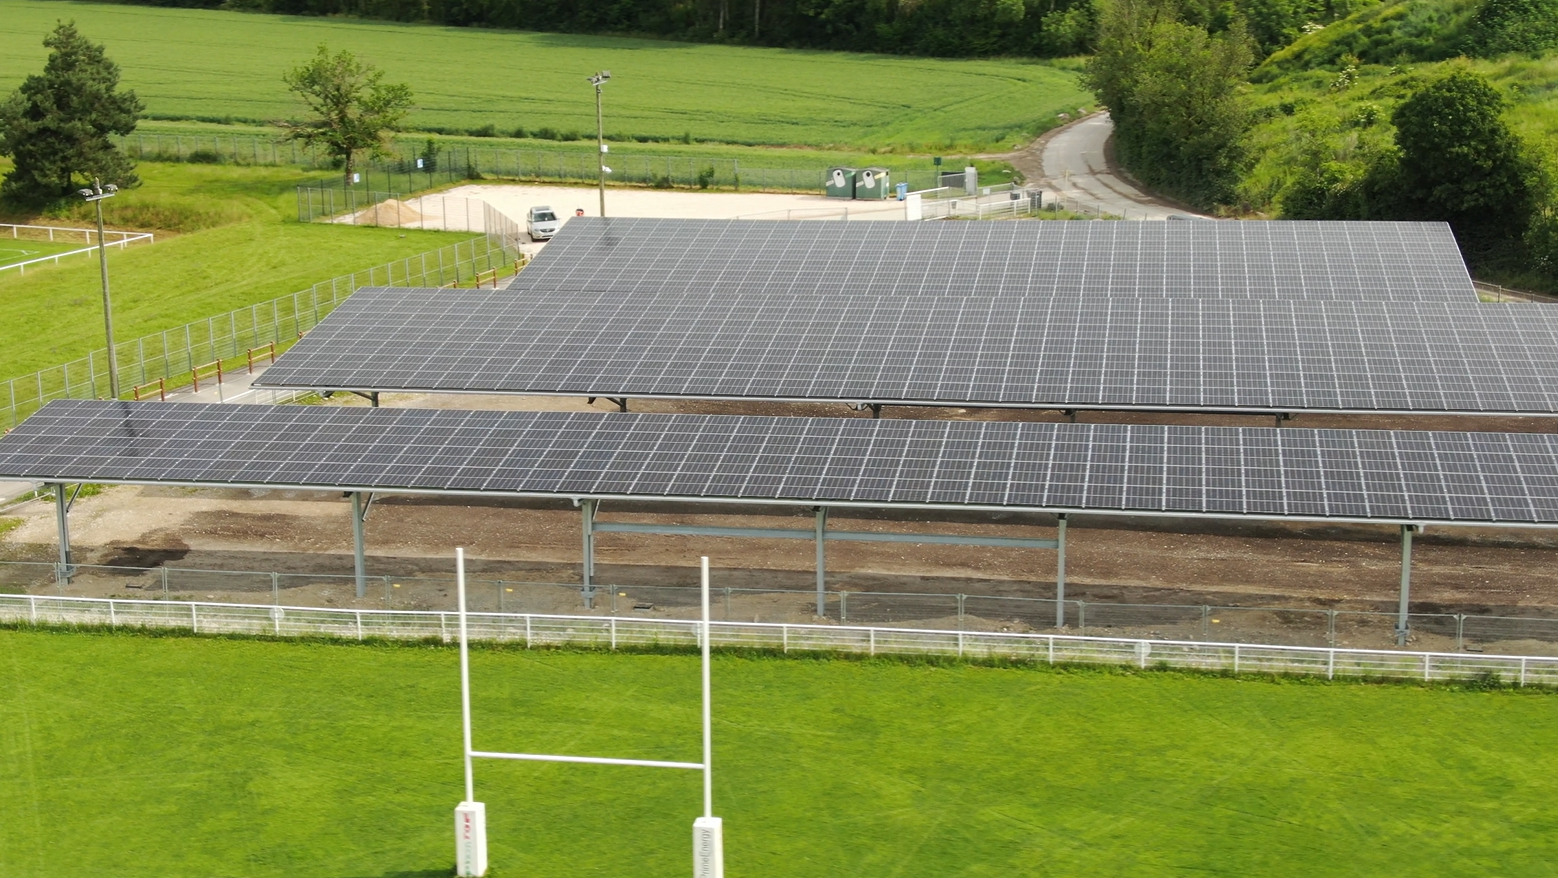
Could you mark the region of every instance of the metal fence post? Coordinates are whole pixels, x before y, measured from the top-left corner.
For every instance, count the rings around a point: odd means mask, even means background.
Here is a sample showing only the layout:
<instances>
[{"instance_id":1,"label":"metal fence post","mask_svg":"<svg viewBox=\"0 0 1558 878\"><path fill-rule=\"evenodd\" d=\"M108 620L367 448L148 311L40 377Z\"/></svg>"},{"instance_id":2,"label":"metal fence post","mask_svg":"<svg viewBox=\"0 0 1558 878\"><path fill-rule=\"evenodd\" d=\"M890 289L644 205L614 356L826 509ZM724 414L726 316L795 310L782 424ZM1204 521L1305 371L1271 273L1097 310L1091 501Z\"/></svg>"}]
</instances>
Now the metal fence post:
<instances>
[{"instance_id":1,"label":"metal fence post","mask_svg":"<svg viewBox=\"0 0 1558 878\"><path fill-rule=\"evenodd\" d=\"M198 633L198 621L197 604L192 601L190 605L191 613L191 627L192 633Z\"/></svg>"},{"instance_id":2,"label":"metal fence post","mask_svg":"<svg viewBox=\"0 0 1558 878\"><path fill-rule=\"evenodd\" d=\"M273 571L270 575L273 601L273 604L279 606L279 573Z\"/></svg>"}]
</instances>

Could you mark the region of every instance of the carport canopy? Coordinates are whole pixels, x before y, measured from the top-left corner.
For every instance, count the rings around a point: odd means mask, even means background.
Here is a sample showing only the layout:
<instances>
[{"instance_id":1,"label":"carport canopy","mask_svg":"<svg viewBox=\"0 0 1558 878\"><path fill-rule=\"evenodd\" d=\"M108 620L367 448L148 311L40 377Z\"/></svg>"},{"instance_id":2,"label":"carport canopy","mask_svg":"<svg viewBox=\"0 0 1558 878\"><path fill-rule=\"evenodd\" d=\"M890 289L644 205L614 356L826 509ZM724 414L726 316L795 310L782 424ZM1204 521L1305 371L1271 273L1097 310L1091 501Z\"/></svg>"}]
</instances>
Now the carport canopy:
<instances>
[{"instance_id":1,"label":"carport canopy","mask_svg":"<svg viewBox=\"0 0 1558 878\"><path fill-rule=\"evenodd\" d=\"M0 477L54 483L60 517L61 564L69 568L65 483L96 483L341 491L353 496L360 576L364 496L381 493L548 498L574 500L585 509L585 583L589 587L593 529L816 538L823 539L888 538L909 542L962 541L1063 549L1063 542L914 534L824 534L827 508L1014 511L1036 513L1354 522L1399 525L1403 536L1402 607L1409 587L1410 534L1421 525L1558 526L1558 436L1549 434L1387 431L602 413L383 409L65 400L51 403L0 441ZM600 501L810 507L819 514L816 532L592 524Z\"/></svg>"}]
</instances>

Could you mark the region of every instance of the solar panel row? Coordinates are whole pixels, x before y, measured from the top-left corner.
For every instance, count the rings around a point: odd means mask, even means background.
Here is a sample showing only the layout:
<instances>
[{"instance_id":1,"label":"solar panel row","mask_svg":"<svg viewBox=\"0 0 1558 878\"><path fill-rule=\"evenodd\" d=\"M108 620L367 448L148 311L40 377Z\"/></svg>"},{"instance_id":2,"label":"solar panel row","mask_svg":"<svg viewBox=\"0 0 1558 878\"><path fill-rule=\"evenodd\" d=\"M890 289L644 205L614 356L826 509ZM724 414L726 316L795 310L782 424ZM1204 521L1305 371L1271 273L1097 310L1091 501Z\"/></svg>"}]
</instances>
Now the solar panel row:
<instances>
[{"instance_id":1,"label":"solar panel row","mask_svg":"<svg viewBox=\"0 0 1558 878\"><path fill-rule=\"evenodd\" d=\"M705 501L775 501L799 504L885 504L1187 515L1365 519L1420 522L1558 524L1558 436L1550 435L710 416L382 409L56 401L0 441L0 477L40 480L499 493L568 497L644 497Z\"/></svg>"},{"instance_id":2,"label":"solar panel row","mask_svg":"<svg viewBox=\"0 0 1558 878\"><path fill-rule=\"evenodd\" d=\"M574 218L515 281L515 288L554 293L566 291L641 292L719 289L762 294L923 295L1251 298L1475 302L1477 297L1451 231L1444 223L1356 222L1206 222L1184 223L1041 222L976 223L870 223Z\"/></svg>"},{"instance_id":3,"label":"solar panel row","mask_svg":"<svg viewBox=\"0 0 1558 878\"><path fill-rule=\"evenodd\" d=\"M352 296L259 379L258 385L276 387L649 397L684 397L1079 408L1128 408L1268 412L1435 412L1507 414L1558 414L1558 313L1542 306L1273 300L848 296L732 290L540 293L536 291L369 288Z\"/></svg>"}]
</instances>

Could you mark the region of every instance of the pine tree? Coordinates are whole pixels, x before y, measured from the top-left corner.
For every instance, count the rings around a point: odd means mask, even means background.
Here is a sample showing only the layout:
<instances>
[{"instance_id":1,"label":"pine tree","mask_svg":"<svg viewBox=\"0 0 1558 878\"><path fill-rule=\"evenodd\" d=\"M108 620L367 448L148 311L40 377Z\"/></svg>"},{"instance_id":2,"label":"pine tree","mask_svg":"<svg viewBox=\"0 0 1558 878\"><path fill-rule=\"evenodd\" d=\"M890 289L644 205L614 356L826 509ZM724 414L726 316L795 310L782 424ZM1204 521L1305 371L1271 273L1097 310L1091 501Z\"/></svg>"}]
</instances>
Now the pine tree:
<instances>
[{"instance_id":1,"label":"pine tree","mask_svg":"<svg viewBox=\"0 0 1558 878\"><path fill-rule=\"evenodd\" d=\"M42 74L29 76L0 107L0 155L12 157L15 165L0 184L0 198L27 205L40 204L63 197L94 177L124 188L138 184L133 163L109 140L111 134L131 134L144 107L133 91L118 92L119 67L107 57L104 47L88 41L72 23L60 23L43 42L51 51Z\"/></svg>"}]
</instances>

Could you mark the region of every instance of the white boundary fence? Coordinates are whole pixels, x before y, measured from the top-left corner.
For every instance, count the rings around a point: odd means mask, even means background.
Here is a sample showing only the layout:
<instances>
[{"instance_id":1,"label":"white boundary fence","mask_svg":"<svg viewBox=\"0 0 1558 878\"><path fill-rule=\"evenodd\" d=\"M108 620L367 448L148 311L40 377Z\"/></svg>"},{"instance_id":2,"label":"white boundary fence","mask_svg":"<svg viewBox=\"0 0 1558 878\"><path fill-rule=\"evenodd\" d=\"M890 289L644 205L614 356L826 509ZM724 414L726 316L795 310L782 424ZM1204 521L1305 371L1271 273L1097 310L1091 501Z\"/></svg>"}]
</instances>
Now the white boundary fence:
<instances>
[{"instance_id":1,"label":"white boundary fence","mask_svg":"<svg viewBox=\"0 0 1558 878\"><path fill-rule=\"evenodd\" d=\"M1478 655L1072 636L802 624L714 622L710 637L714 647L912 656L1177 669L1238 674L1272 674L1442 682L1492 679L1517 686L1558 686L1558 657ZM194 602L0 595L0 623L118 628L188 630L197 634L296 637L375 638L456 642L459 623L458 612L354 610ZM700 621L554 615L469 613L471 639L539 646L579 646L599 648L698 646Z\"/></svg>"},{"instance_id":2,"label":"white boundary fence","mask_svg":"<svg viewBox=\"0 0 1558 878\"><path fill-rule=\"evenodd\" d=\"M65 258L96 252L98 248L93 241L97 234L96 229L9 224L0 223L0 239L9 231L11 240L27 240L55 242L80 237L84 246L79 249L0 266L0 271L16 269L19 274L25 274L25 267L48 262L55 263ZM123 249L130 244L155 241L153 233L110 230L105 230L104 237L109 246Z\"/></svg>"}]
</instances>

